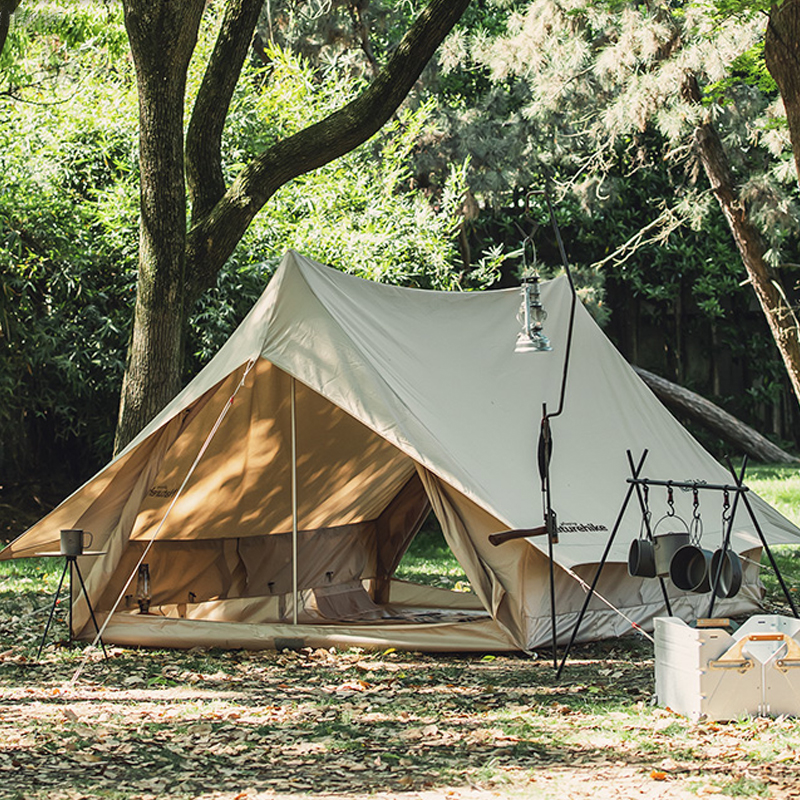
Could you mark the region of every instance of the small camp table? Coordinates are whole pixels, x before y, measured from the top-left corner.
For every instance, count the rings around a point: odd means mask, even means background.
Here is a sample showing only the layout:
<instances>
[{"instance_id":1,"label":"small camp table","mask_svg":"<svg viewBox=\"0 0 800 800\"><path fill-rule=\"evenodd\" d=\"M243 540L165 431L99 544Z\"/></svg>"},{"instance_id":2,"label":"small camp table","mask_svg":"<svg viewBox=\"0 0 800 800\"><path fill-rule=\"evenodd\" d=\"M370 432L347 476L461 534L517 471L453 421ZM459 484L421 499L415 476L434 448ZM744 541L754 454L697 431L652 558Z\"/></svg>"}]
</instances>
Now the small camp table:
<instances>
[{"instance_id":1,"label":"small camp table","mask_svg":"<svg viewBox=\"0 0 800 800\"><path fill-rule=\"evenodd\" d=\"M77 559L83 557L96 557L105 554L105 551L91 551L87 550L78 555L66 554L60 551L41 552L34 554L39 557L57 557L65 559L64 567L54 597L47 623L44 630L37 656L37 662L43 650L48 632L52 623L65 578L69 570L69 631L70 641L72 641L73 619L72 607L73 585L73 571L77 574L83 594L87 604L92 621L97 632L99 641L105 658L108 657L90 599L79 567Z\"/></svg>"}]
</instances>

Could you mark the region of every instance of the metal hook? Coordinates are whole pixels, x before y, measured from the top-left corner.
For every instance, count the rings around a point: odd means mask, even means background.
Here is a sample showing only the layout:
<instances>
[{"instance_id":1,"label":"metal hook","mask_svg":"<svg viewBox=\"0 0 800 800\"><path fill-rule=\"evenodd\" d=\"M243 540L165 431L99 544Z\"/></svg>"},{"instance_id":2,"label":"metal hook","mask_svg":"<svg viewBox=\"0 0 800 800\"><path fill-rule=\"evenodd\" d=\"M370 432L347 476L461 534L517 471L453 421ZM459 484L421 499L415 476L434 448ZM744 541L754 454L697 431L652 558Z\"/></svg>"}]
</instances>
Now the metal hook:
<instances>
[{"instance_id":1,"label":"metal hook","mask_svg":"<svg viewBox=\"0 0 800 800\"><path fill-rule=\"evenodd\" d=\"M699 492L697 486L695 485L692 490L693 492L693 518L700 518L699 507L700 503L699 498Z\"/></svg>"}]
</instances>

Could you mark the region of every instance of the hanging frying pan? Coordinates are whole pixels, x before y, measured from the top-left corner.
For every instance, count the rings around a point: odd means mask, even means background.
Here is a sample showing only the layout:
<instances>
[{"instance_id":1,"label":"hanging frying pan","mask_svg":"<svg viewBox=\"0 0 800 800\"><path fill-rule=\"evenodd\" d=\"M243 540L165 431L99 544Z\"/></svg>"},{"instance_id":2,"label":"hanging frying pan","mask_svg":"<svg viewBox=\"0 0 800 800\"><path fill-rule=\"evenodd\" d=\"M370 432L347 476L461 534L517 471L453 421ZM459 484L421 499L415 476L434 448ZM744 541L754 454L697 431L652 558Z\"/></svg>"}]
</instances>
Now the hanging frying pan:
<instances>
[{"instance_id":1,"label":"hanging frying pan","mask_svg":"<svg viewBox=\"0 0 800 800\"><path fill-rule=\"evenodd\" d=\"M739 557L733 550L720 548L714 552L711 562L710 575L712 582L717 576L716 596L722 598L732 598L739 592L742 582L742 565Z\"/></svg>"}]
</instances>

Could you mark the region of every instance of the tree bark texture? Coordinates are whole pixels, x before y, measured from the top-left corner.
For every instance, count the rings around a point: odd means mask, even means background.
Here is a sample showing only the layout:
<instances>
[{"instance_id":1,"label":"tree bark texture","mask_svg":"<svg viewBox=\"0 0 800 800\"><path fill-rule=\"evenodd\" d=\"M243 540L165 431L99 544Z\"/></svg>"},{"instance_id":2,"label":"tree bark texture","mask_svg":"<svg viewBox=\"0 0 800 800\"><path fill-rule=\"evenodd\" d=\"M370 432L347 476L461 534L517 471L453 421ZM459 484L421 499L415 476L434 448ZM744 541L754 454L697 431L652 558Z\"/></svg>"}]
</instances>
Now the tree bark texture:
<instances>
[{"instance_id":1,"label":"tree bark texture","mask_svg":"<svg viewBox=\"0 0 800 800\"><path fill-rule=\"evenodd\" d=\"M121 450L180 389L183 360L186 217L183 146L183 107L187 69L195 45L204 4L203 0L124 0L125 22L135 66L139 99L140 220L137 289L133 326L121 396L115 451Z\"/></svg>"},{"instance_id":2,"label":"tree bark texture","mask_svg":"<svg viewBox=\"0 0 800 800\"><path fill-rule=\"evenodd\" d=\"M695 129L695 143L705 173L731 231L749 279L769 326L785 366L796 397L800 402L800 338L794 315L786 301L779 277L764 259L766 248L760 233L750 219L745 207L736 192L734 180L725 151L717 131L711 122L707 121ZM694 76L689 76L684 86L686 96L695 102L700 102L700 91Z\"/></svg>"},{"instance_id":3,"label":"tree bark texture","mask_svg":"<svg viewBox=\"0 0 800 800\"><path fill-rule=\"evenodd\" d=\"M775 4L770 13L765 42L765 59L767 68L778 85L785 107L792 148L799 182L800 182L800 0L785 0Z\"/></svg>"},{"instance_id":4,"label":"tree bark texture","mask_svg":"<svg viewBox=\"0 0 800 800\"><path fill-rule=\"evenodd\" d=\"M19 5L20 0L0 0L0 54L2 54L10 27L10 22L11 16Z\"/></svg>"},{"instance_id":5,"label":"tree bark texture","mask_svg":"<svg viewBox=\"0 0 800 800\"><path fill-rule=\"evenodd\" d=\"M186 136L186 170L193 220L202 219L224 195L226 188L222 169L221 146L222 135L231 100L255 30L263 0L228 0L219 34L194 105Z\"/></svg>"},{"instance_id":6,"label":"tree bark texture","mask_svg":"<svg viewBox=\"0 0 800 800\"><path fill-rule=\"evenodd\" d=\"M749 456L763 462L774 463L798 463L799 459L786 452L755 430L708 400L693 392L645 370L635 367L637 373L653 392L665 405L679 415L690 419L736 447Z\"/></svg>"}]
</instances>

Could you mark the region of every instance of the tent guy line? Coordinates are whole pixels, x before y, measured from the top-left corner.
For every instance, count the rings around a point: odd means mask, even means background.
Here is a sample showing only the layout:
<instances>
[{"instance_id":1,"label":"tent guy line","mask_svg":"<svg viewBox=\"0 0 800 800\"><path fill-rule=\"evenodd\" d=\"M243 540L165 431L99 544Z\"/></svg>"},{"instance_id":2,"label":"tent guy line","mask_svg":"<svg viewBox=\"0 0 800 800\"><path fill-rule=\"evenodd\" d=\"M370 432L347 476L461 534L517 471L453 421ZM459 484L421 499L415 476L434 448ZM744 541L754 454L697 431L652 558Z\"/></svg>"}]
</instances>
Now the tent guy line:
<instances>
[{"instance_id":1,"label":"tent guy line","mask_svg":"<svg viewBox=\"0 0 800 800\"><path fill-rule=\"evenodd\" d=\"M622 611L614 605L600 593L595 589L592 593L592 587L573 570L560 564L561 568L580 585L586 594L590 592L609 608L630 624L631 628L648 640L653 644L656 640L637 623Z\"/></svg>"}]
</instances>

